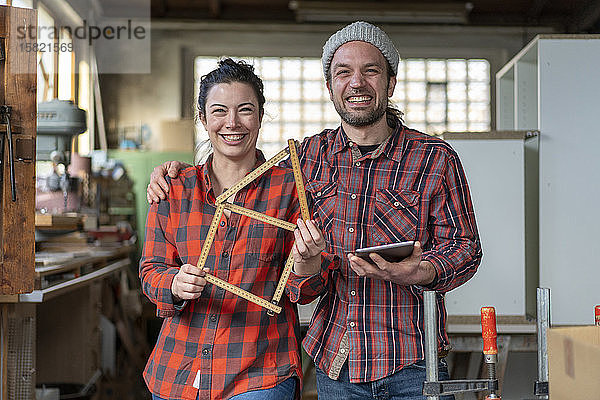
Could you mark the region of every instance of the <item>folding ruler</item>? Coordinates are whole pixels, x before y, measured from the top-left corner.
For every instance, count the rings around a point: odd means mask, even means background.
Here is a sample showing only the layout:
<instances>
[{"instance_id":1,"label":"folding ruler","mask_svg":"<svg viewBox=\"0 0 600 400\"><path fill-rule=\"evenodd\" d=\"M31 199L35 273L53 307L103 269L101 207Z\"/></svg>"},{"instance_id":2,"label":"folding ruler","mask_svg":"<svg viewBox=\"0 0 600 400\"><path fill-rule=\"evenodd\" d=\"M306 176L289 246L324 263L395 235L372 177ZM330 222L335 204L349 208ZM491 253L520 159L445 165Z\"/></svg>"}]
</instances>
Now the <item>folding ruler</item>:
<instances>
[{"instance_id":1,"label":"folding ruler","mask_svg":"<svg viewBox=\"0 0 600 400\"><path fill-rule=\"evenodd\" d=\"M302 218L305 220L310 219L304 184L302 177L295 140L291 139L288 142L288 148L282 150L273 157L252 171L241 180L216 198L216 211L210 225L208 233L203 245L197 267L202 269L205 265L211 247L215 237L219 222L225 209L287 230L294 231L297 225L293 223L227 202L227 199L249 184L279 162L289 155L293 170L300 206ZM271 302L267 300L220 279L210 274L205 275L206 281L267 309L269 315L279 314L282 309L279 303L282 296L294 262L291 250Z\"/></svg>"}]
</instances>

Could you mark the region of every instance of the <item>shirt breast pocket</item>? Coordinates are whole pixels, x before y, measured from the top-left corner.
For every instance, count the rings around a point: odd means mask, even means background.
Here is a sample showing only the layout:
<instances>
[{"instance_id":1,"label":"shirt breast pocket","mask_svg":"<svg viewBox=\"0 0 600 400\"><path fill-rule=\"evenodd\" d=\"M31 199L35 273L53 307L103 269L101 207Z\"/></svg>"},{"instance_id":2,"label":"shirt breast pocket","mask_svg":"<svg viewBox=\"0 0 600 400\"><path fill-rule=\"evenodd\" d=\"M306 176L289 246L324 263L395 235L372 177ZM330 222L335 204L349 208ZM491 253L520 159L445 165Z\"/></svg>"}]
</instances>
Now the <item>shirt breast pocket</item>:
<instances>
[{"instance_id":1,"label":"shirt breast pocket","mask_svg":"<svg viewBox=\"0 0 600 400\"><path fill-rule=\"evenodd\" d=\"M264 263L271 263L274 257L275 253L283 251L283 232L279 232L280 228L276 226L265 223L255 220L250 224L247 248L250 255Z\"/></svg>"},{"instance_id":2,"label":"shirt breast pocket","mask_svg":"<svg viewBox=\"0 0 600 400\"><path fill-rule=\"evenodd\" d=\"M313 213L319 218L323 231L327 232L331 231L333 223L333 219L336 212L336 206L337 182L330 182L312 181L307 183L306 188L309 193L312 200Z\"/></svg>"},{"instance_id":3,"label":"shirt breast pocket","mask_svg":"<svg viewBox=\"0 0 600 400\"><path fill-rule=\"evenodd\" d=\"M416 240L419 217L420 193L411 190L385 189L377 189L376 194L376 200L374 209L372 238L375 244L384 244L396 242Z\"/></svg>"}]
</instances>

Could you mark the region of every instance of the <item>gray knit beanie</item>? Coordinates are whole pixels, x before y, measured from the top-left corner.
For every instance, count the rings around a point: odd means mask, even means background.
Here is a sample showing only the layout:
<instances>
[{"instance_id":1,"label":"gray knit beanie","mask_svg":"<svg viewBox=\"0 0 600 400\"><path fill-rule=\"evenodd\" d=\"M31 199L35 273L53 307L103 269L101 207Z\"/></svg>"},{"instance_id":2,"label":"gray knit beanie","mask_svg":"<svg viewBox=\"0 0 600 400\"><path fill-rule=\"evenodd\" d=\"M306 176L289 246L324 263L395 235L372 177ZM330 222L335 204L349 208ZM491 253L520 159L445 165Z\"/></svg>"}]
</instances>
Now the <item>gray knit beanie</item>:
<instances>
[{"instance_id":1,"label":"gray knit beanie","mask_svg":"<svg viewBox=\"0 0 600 400\"><path fill-rule=\"evenodd\" d=\"M390 64L394 75L397 74L399 59L399 54L392 41L383 30L367 22L361 21L357 21L347 26L333 34L327 41L323 47L322 61L323 71L326 79L327 79L332 59L334 54L339 47L348 42L353 41L361 41L369 43L378 48Z\"/></svg>"}]
</instances>

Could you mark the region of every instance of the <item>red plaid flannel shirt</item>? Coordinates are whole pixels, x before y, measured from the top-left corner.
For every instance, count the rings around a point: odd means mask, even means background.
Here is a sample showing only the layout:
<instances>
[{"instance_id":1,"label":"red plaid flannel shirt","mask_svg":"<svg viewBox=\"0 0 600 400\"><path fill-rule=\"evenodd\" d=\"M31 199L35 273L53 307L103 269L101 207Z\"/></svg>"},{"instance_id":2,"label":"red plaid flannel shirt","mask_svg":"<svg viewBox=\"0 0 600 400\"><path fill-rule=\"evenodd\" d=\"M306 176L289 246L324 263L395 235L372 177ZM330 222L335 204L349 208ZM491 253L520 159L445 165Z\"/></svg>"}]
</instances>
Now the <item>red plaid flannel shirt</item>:
<instances>
[{"instance_id":1,"label":"red plaid flannel shirt","mask_svg":"<svg viewBox=\"0 0 600 400\"><path fill-rule=\"evenodd\" d=\"M178 307L174 304L170 289L172 280L181 265L187 263L196 265L215 210L215 199L206 166L186 168L176 179L171 179L168 199L152 205L148 213L145 244L140 264L140 272L143 293L157 306L157 315L165 319L157 341L144 372L144 378L151 392L163 398L178 399L215 399L227 398L252 389L270 388L291 376L302 377L299 352L299 330L296 307L285 295L281 301L283 312L270 318L263 308L208 283L200 298ZM232 212L229 220L223 216L206 264L214 275L269 300L273 295L286 259L293 243L293 233ZM235 195L235 204L295 223L300 214L293 173L289 169L274 167ZM192 386L199 370L200 374L199 390ZM259 151L260 162L265 160Z\"/></svg>"},{"instance_id":2,"label":"red plaid flannel shirt","mask_svg":"<svg viewBox=\"0 0 600 400\"><path fill-rule=\"evenodd\" d=\"M341 128L328 130L304 140L299 156L309 191L313 196L315 215L325 234L329 252L341 258L341 268L323 271L309 278L292 275L289 282L292 301L308 302L321 296L303 345L318 367L335 379L345 359L349 361L349 374L352 382L370 382L390 375L404 367L424 358L423 286L403 286L383 280L360 277L350 269L346 254L358 248L408 240L419 240L424 248L423 259L432 262L438 275L429 288L436 290L439 321L438 341L441 348L449 345L445 330L446 316L443 293L463 284L476 272L482 253L467 181L457 154L445 141L405 128L397 118L388 118L388 124L395 129L389 139L370 154L362 155L356 145L351 142Z\"/></svg>"}]
</instances>

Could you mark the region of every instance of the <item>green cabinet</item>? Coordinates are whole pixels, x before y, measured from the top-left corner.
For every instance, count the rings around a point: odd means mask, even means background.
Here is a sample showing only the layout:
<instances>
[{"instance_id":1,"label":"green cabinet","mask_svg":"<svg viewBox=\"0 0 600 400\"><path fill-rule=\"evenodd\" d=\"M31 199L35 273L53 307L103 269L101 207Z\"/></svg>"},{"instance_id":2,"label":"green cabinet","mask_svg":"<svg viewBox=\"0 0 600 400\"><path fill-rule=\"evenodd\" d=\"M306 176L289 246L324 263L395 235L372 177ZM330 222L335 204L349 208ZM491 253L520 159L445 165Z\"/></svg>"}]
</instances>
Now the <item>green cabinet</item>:
<instances>
[{"instance_id":1,"label":"green cabinet","mask_svg":"<svg viewBox=\"0 0 600 400\"><path fill-rule=\"evenodd\" d=\"M192 164L193 162L193 152L160 152L129 150L110 150L108 153L109 158L121 161L125 167L130 178L134 183L133 189L136 199L136 210L137 230L139 242L139 248L141 252L145 236L145 229L146 219L149 207L146 197L146 190L149 183L151 172L156 166L166 161L175 160Z\"/></svg>"}]
</instances>

